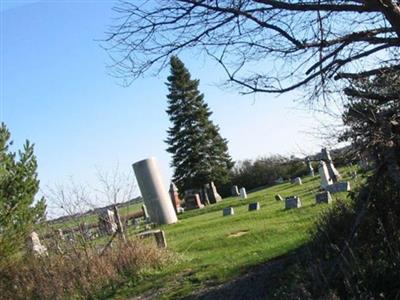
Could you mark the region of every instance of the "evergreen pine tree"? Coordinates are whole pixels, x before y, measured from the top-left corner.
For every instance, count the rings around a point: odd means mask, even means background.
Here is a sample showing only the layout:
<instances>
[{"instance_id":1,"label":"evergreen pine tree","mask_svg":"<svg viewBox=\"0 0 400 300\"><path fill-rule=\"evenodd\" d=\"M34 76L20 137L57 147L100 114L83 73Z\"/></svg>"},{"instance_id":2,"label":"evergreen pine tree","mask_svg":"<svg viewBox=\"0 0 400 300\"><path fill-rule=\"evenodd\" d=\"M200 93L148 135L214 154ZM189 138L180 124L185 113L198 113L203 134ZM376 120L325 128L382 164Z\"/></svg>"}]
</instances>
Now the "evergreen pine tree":
<instances>
[{"instance_id":1,"label":"evergreen pine tree","mask_svg":"<svg viewBox=\"0 0 400 300\"><path fill-rule=\"evenodd\" d=\"M166 142L169 146L166 150L173 155L171 165L174 169L173 180L181 192L193 188L201 188L207 183L214 181L216 185L226 183L229 179L229 171L233 165L232 161L228 153L227 140L222 138L219 133L219 127L214 124L210 119L212 113L207 105L204 101L204 95L198 91L199 80L192 80L189 72L185 67L182 61L178 57L174 56L170 59L171 70L171 74L168 78L167 86L169 90L168 99L168 107L167 112L172 125L168 131L168 137Z\"/></svg>"},{"instance_id":2,"label":"evergreen pine tree","mask_svg":"<svg viewBox=\"0 0 400 300\"><path fill-rule=\"evenodd\" d=\"M37 178L37 163L33 151L33 146L27 140L23 150L18 152L18 156L9 150L11 143L9 140L10 134L6 126L3 124L0 125L0 268L1 263L11 258L13 254L18 254L24 246L26 239L32 228L34 223L44 218L45 206L44 198L34 204L34 198L39 188L39 181Z\"/></svg>"}]
</instances>

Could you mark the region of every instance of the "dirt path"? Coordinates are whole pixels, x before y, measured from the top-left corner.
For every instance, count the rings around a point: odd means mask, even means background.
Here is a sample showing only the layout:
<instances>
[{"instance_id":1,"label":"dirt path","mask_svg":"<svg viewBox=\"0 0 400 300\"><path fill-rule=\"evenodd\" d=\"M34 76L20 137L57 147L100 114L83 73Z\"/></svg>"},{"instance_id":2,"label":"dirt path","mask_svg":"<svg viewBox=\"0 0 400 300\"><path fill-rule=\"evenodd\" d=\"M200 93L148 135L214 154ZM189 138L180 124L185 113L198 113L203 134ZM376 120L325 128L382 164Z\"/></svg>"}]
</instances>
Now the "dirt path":
<instances>
[{"instance_id":1,"label":"dirt path","mask_svg":"<svg viewBox=\"0 0 400 300\"><path fill-rule=\"evenodd\" d=\"M191 299L202 300L210 300L219 299L228 300L232 299L239 300L254 300L263 299L263 300L272 298L272 290L278 286L284 279L283 273L289 266L294 264L298 259L298 253L293 253L277 258L252 268L244 275L229 282L199 291L183 299L187 300Z\"/></svg>"}]
</instances>

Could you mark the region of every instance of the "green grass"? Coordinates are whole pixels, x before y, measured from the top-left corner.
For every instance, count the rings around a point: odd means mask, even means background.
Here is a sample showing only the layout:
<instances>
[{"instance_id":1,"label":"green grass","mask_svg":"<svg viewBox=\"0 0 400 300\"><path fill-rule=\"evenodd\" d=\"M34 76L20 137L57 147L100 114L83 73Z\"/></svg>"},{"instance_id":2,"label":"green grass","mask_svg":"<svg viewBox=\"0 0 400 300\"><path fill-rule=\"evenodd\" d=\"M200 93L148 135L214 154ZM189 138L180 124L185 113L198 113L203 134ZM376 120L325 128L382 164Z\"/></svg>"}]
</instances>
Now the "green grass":
<instances>
[{"instance_id":1,"label":"green grass","mask_svg":"<svg viewBox=\"0 0 400 300\"><path fill-rule=\"evenodd\" d=\"M142 279L129 286L120 289L115 296L116 299L124 299L135 296L148 290L162 289L162 293L157 297L163 299L174 299L186 296L197 290L222 283L241 275L252 266L262 263L298 248L309 240L309 233L320 213L328 209L329 205L325 204L315 205L315 196L320 184L319 177L305 177L301 186L284 183L249 194L246 200L230 197L219 203L202 209L189 211L179 216L178 224L160 226L165 231L169 250L178 254L176 263L158 272L145 274ZM278 193L283 197L295 195L300 197L302 204L302 208L289 210L284 210L284 203L276 201L274 197ZM229 206L234 207L235 215L222 218L222 209ZM248 212L248 203L260 201L261 210ZM346 198L346 193L333 194L333 199ZM350 169L340 170L346 175ZM239 231L246 234L235 236Z\"/></svg>"}]
</instances>

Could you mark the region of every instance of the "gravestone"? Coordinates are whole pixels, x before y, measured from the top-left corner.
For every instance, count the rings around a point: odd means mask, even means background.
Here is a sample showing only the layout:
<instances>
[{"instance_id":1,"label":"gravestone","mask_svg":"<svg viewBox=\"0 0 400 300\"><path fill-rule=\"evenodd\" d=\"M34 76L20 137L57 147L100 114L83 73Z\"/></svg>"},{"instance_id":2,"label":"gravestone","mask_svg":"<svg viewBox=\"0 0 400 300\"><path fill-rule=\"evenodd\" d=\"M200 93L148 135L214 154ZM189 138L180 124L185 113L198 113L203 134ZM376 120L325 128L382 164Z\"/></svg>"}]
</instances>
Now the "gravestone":
<instances>
[{"instance_id":1,"label":"gravestone","mask_svg":"<svg viewBox=\"0 0 400 300\"><path fill-rule=\"evenodd\" d=\"M117 230L117 225L115 221L115 217L113 211L106 208L99 211L98 222L99 233L103 234L111 235L114 234Z\"/></svg>"},{"instance_id":2,"label":"gravestone","mask_svg":"<svg viewBox=\"0 0 400 300\"><path fill-rule=\"evenodd\" d=\"M285 209L300 208L301 206L301 201L299 197L295 196L285 197Z\"/></svg>"},{"instance_id":3,"label":"gravestone","mask_svg":"<svg viewBox=\"0 0 400 300\"><path fill-rule=\"evenodd\" d=\"M231 189L231 195L236 197L239 196L240 196L239 190L237 185L233 185Z\"/></svg>"},{"instance_id":4,"label":"gravestone","mask_svg":"<svg viewBox=\"0 0 400 300\"><path fill-rule=\"evenodd\" d=\"M340 173L338 171L335 167L331 158L329 150L326 149L328 148L323 148L321 151L321 155L320 155L322 162L323 160L326 164L327 169L329 174L329 176L332 181L333 182L337 182L341 177Z\"/></svg>"},{"instance_id":5,"label":"gravestone","mask_svg":"<svg viewBox=\"0 0 400 300\"><path fill-rule=\"evenodd\" d=\"M325 189L331 193L344 192L349 191L351 190L350 183L351 182L337 182L329 186Z\"/></svg>"},{"instance_id":6,"label":"gravestone","mask_svg":"<svg viewBox=\"0 0 400 300\"><path fill-rule=\"evenodd\" d=\"M333 184L333 183L332 179L331 179L325 162L321 160L319 164L319 169L318 167L320 178L321 176L321 188L326 189L329 185Z\"/></svg>"},{"instance_id":7,"label":"gravestone","mask_svg":"<svg viewBox=\"0 0 400 300\"><path fill-rule=\"evenodd\" d=\"M260 210L260 203L258 202L254 202L256 203L250 203L248 207L248 211Z\"/></svg>"},{"instance_id":8,"label":"gravestone","mask_svg":"<svg viewBox=\"0 0 400 300\"><path fill-rule=\"evenodd\" d=\"M297 177L293 179L292 182L293 184L298 185L302 185L302 181L300 177Z\"/></svg>"},{"instance_id":9,"label":"gravestone","mask_svg":"<svg viewBox=\"0 0 400 300\"><path fill-rule=\"evenodd\" d=\"M206 184L204 187L205 192L209 201L209 202L213 204L218 202L222 200L222 198L218 193L216 188L214 184L214 182L210 182L210 184Z\"/></svg>"},{"instance_id":10,"label":"gravestone","mask_svg":"<svg viewBox=\"0 0 400 300\"><path fill-rule=\"evenodd\" d=\"M143 214L143 218L145 222L148 222L150 218L149 217L148 211L146 206L144 203L141 207Z\"/></svg>"},{"instance_id":11,"label":"gravestone","mask_svg":"<svg viewBox=\"0 0 400 300\"><path fill-rule=\"evenodd\" d=\"M193 194L191 190L186 192L185 193L185 210L199 209L204 207L205 206L201 203L200 196L198 193Z\"/></svg>"},{"instance_id":12,"label":"gravestone","mask_svg":"<svg viewBox=\"0 0 400 300\"><path fill-rule=\"evenodd\" d=\"M308 174L312 177L314 177L315 176L314 169L313 169L311 161L309 157L308 158L307 156L306 161L308 172Z\"/></svg>"},{"instance_id":13,"label":"gravestone","mask_svg":"<svg viewBox=\"0 0 400 300\"><path fill-rule=\"evenodd\" d=\"M133 167L139 187L151 221L156 224L169 224L178 222L177 216L168 193L164 185L162 177L158 167L156 159L153 157L148 159L142 160L133 164Z\"/></svg>"},{"instance_id":14,"label":"gravestone","mask_svg":"<svg viewBox=\"0 0 400 300\"><path fill-rule=\"evenodd\" d=\"M167 243L164 231L159 229L157 230L150 230L142 232L137 235L140 238L147 238L154 237L155 240L158 247L159 248L167 248Z\"/></svg>"},{"instance_id":15,"label":"gravestone","mask_svg":"<svg viewBox=\"0 0 400 300\"><path fill-rule=\"evenodd\" d=\"M234 215L234 211L233 207L226 207L228 208L224 208L223 211L223 216L227 216Z\"/></svg>"},{"instance_id":16,"label":"gravestone","mask_svg":"<svg viewBox=\"0 0 400 300\"><path fill-rule=\"evenodd\" d=\"M282 196L280 194L276 194L275 196L275 200L278 201L283 201L284 200Z\"/></svg>"},{"instance_id":17,"label":"gravestone","mask_svg":"<svg viewBox=\"0 0 400 300\"><path fill-rule=\"evenodd\" d=\"M280 177L276 179L275 178L274 183L279 184L283 183L284 181L285 180L281 177Z\"/></svg>"},{"instance_id":18,"label":"gravestone","mask_svg":"<svg viewBox=\"0 0 400 300\"><path fill-rule=\"evenodd\" d=\"M325 192L320 193L316 195L316 204L324 203L328 203L328 204L332 203L332 199L331 195L329 191L325 191Z\"/></svg>"},{"instance_id":19,"label":"gravestone","mask_svg":"<svg viewBox=\"0 0 400 300\"><path fill-rule=\"evenodd\" d=\"M48 254L47 249L44 245L41 244L39 237L37 233L33 231L29 236L28 241L28 247L29 249L33 255L38 256L43 256Z\"/></svg>"},{"instance_id":20,"label":"gravestone","mask_svg":"<svg viewBox=\"0 0 400 300\"><path fill-rule=\"evenodd\" d=\"M180 200L179 196L178 189L174 183L172 182L170 185L169 191L169 195L173 205L175 212L178 213L180 206Z\"/></svg>"},{"instance_id":21,"label":"gravestone","mask_svg":"<svg viewBox=\"0 0 400 300\"><path fill-rule=\"evenodd\" d=\"M242 199L246 199L247 197L246 189L243 187L241 188L240 189L240 196Z\"/></svg>"}]
</instances>

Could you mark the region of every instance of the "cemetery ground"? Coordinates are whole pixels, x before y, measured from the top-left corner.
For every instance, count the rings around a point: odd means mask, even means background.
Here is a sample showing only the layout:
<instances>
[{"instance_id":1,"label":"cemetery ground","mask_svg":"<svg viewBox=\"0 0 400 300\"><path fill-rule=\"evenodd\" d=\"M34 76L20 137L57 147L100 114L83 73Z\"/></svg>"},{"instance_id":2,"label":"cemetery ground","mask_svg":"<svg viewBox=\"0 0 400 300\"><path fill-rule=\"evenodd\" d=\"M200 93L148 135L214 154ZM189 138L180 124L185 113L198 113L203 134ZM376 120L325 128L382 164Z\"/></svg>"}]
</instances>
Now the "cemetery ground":
<instances>
[{"instance_id":1,"label":"cemetery ground","mask_svg":"<svg viewBox=\"0 0 400 300\"><path fill-rule=\"evenodd\" d=\"M283 271L275 263L284 264L286 260L279 260L283 257L288 256L307 243L309 239L309 233L318 217L322 212L329 208L328 204L315 204L315 196L320 186L320 177L304 177L302 186L289 183L278 184L249 194L247 200L236 197L227 198L216 204L200 209L188 211L180 215L178 224L159 226L165 232L168 245L168 250L176 255L176 262L158 271L151 271L142 273L141 277L116 290L113 296L116 299L159 299L200 298L213 299L213 295L218 298L223 297L233 297L232 290L226 294L221 290L232 281L246 277L249 272L268 272L268 266ZM277 193L283 197L294 195L300 196L302 207L297 209L285 210L283 202L274 200ZM265 286L249 286L248 281L244 280L241 288L254 291L259 293ZM226 207L234 207L234 215L223 217L221 210ZM248 203L259 202L262 209L255 211L248 211ZM342 169L343 180L349 180L350 174L350 169ZM334 193L333 199L346 199L346 193ZM351 182L353 188L362 182L363 178L359 177ZM264 295L272 291L263 290L261 291ZM128 233L133 234L133 229L128 229Z\"/></svg>"}]
</instances>

